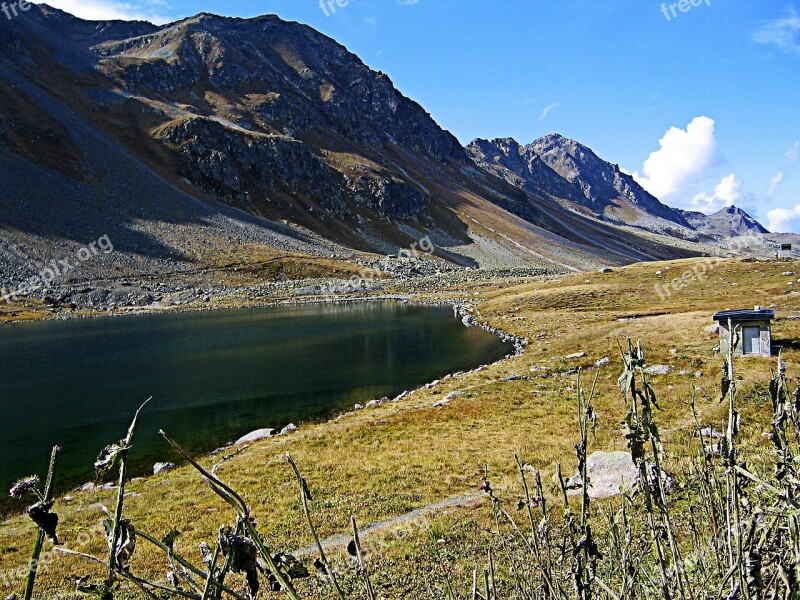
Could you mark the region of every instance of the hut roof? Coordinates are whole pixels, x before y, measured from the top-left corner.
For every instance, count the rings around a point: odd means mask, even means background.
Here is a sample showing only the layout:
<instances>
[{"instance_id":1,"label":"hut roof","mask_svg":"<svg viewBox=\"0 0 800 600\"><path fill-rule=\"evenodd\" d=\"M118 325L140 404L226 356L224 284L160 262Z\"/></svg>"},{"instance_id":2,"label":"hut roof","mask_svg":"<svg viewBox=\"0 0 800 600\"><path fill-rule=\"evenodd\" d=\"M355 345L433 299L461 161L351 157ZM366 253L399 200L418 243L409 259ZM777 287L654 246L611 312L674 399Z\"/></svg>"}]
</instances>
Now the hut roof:
<instances>
[{"instance_id":1,"label":"hut roof","mask_svg":"<svg viewBox=\"0 0 800 600\"><path fill-rule=\"evenodd\" d=\"M739 321L769 321L775 318L776 311L769 309L747 310L743 309L741 310L726 310L717 312L713 317L714 321L725 322L729 320L736 322Z\"/></svg>"}]
</instances>

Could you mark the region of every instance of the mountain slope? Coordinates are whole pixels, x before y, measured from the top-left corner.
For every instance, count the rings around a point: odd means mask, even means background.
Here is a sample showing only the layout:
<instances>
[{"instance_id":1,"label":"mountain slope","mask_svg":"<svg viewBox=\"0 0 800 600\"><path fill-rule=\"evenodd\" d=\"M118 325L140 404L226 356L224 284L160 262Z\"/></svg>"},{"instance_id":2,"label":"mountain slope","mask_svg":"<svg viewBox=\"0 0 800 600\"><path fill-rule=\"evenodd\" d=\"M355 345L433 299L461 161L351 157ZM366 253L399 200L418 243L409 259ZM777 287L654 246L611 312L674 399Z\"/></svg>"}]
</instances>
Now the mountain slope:
<instances>
[{"instance_id":1,"label":"mountain slope","mask_svg":"<svg viewBox=\"0 0 800 600\"><path fill-rule=\"evenodd\" d=\"M386 75L371 70L341 45L310 28L269 16L241 20L204 14L161 27L139 22L87 22L40 4L11 21L0 20L0 166L8 175L0 192L0 226L7 243L3 261L4 277L13 278L32 269L24 254L56 257L103 233L112 233L118 250L107 257L108 275L188 270L291 253L344 260L354 251L395 252L428 234L440 259L468 266L536 265L572 269L690 255L697 248L664 236L646 236L576 213L535 188L521 189L477 167L453 135L439 127L423 108L397 91ZM565 193L577 189L575 180L564 185Z\"/></svg>"},{"instance_id":2,"label":"mountain slope","mask_svg":"<svg viewBox=\"0 0 800 600\"><path fill-rule=\"evenodd\" d=\"M702 212L688 211L681 211L686 220L697 230L717 237L732 237L753 234L769 234L768 230L749 214L743 210L734 206L730 206L708 216Z\"/></svg>"},{"instance_id":3,"label":"mountain slope","mask_svg":"<svg viewBox=\"0 0 800 600\"><path fill-rule=\"evenodd\" d=\"M618 166L601 159L589 148L553 132L524 147L513 139L475 140L466 148L472 159L480 166L516 185L533 192L568 201L576 208L585 210L596 216L659 231L663 230L664 223L657 227L652 217L685 228L692 228L680 212L663 204L645 190L629 175L621 171Z\"/></svg>"}]
</instances>

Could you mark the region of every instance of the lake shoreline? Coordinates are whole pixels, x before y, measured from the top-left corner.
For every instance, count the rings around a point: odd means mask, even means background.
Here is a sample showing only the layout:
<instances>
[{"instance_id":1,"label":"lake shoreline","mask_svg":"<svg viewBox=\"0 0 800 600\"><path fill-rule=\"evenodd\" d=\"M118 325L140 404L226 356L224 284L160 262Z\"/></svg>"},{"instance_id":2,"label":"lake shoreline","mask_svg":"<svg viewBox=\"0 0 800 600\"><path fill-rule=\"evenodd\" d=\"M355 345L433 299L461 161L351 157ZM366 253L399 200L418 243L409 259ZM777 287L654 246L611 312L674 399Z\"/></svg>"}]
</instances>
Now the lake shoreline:
<instances>
[{"instance_id":1,"label":"lake shoreline","mask_svg":"<svg viewBox=\"0 0 800 600\"><path fill-rule=\"evenodd\" d=\"M399 402L414 395L418 391L428 389L440 381L446 381L457 376L476 372L518 356L524 352L529 340L508 333L474 317L474 309L464 303L438 298L423 298L413 299L408 295L392 294L376 296L363 295L359 296L272 300L268 302L237 307L205 307L201 306L181 307L160 311L138 311L134 313L111 313L106 311L91 315L72 315L66 318L56 319L50 318L21 322L67 321L75 319L94 319L130 316L173 315L183 313L213 312L314 305L325 304L343 304L396 302L410 305L434 307L450 307L453 311L453 318L461 320L464 327L478 327L496 337L502 342L509 345L508 351L501 358L482 363L478 366L467 370L455 370L446 372L429 381L423 382L403 392L390 401ZM322 419L297 419L292 422L304 428L309 425L322 424L346 417L358 409L354 408L342 409ZM94 487L92 481L65 488L59 497L69 497L71 494L95 490L108 490L110 484L101 485ZM235 439L214 450L200 454L209 457L235 448ZM367 409L390 400L384 398L370 400L366 398L362 402ZM15 513L17 509L7 507L0 510L0 516L7 517ZM149 470L139 477L148 478L156 475ZM259 424L253 423L254 430L259 429Z\"/></svg>"}]
</instances>

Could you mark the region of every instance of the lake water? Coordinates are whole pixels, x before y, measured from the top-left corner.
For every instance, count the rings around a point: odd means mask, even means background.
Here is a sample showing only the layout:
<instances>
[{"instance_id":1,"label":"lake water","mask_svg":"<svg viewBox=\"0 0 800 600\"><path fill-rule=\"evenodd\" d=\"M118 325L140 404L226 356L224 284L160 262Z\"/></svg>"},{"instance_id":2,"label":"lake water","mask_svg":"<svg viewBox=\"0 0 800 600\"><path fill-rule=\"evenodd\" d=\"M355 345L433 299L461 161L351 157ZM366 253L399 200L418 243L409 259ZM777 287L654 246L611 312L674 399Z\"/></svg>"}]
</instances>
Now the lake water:
<instances>
[{"instance_id":1,"label":"lake water","mask_svg":"<svg viewBox=\"0 0 800 600\"><path fill-rule=\"evenodd\" d=\"M62 446L58 477L60 490L92 479L92 465L102 447L123 437L135 409L147 398L153 396L141 419L131 456L134 474L148 472L156 461L173 461L177 458L156 431L162 428L193 452L207 452L230 442L252 430L323 418L374 398L391 397L450 372L501 359L512 347L477 327L465 328L448 307L423 307L391 302L301 306L26 323L0 326L0 497L17 478L36 473L44 478L52 445Z\"/></svg>"}]
</instances>

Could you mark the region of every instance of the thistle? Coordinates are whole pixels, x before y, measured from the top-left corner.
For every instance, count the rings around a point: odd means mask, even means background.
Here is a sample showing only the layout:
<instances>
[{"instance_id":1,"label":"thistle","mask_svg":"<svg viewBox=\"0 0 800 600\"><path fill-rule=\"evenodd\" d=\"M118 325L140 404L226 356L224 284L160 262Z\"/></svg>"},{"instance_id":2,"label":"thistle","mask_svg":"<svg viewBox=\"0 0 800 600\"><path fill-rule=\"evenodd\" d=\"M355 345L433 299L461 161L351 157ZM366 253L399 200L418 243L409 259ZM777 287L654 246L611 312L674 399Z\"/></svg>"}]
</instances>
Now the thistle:
<instances>
[{"instance_id":1,"label":"thistle","mask_svg":"<svg viewBox=\"0 0 800 600\"><path fill-rule=\"evenodd\" d=\"M40 479L36 474L19 480L12 486L9 492L9 496L13 498L20 498L30 493L35 493L41 499L41 495L37 487L40 483Z\"/></svg>"}]
</instances>

